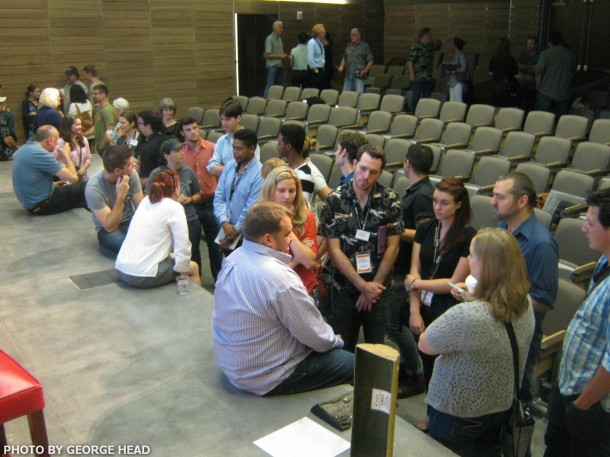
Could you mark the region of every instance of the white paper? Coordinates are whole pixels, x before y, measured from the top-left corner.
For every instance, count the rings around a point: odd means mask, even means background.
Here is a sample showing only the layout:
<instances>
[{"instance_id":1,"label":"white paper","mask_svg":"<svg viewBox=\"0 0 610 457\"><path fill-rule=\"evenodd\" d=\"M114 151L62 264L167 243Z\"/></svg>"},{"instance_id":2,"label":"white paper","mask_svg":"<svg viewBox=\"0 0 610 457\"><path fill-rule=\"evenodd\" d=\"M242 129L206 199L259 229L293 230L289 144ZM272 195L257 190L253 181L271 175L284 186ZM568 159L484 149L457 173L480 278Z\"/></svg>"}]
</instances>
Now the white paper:
<instances>
[{"instance_id":1,"label":"white paper","mask_svg":"<svg viewBox=\"0 0 610 457\"><path fill-rule=\"evenodd\" d=\"M383 412L389 415L391 408L391 393L380 389L374 388L372 389L371 404L371 409Z\"/></svg>"},{"instance_id":2,"label":"white paper","mask_svg":"<svg viewBox=\"0 0 610 457\"><path fill-rule=\"evenodd\" d=\"M335 457L350 448L350 443L346 440L306 417L303 418L264 437L254 441L254 444L273 457Z\"/></svg>"},{"instance_id":3,"label":"white paper","mask_svg":"<svg viewBox=\"0 0 610 457\"><path fill-rule=\"evenodd\" d=\"M220 245L220 241L225 238L225 233L222 227L221 227L217 236L215 239L215 242ZM234 250L242 236L242 233L239 233L237 237L235 237L235 238L229 247L229 249Z\"/></svg>"}]
</instances>

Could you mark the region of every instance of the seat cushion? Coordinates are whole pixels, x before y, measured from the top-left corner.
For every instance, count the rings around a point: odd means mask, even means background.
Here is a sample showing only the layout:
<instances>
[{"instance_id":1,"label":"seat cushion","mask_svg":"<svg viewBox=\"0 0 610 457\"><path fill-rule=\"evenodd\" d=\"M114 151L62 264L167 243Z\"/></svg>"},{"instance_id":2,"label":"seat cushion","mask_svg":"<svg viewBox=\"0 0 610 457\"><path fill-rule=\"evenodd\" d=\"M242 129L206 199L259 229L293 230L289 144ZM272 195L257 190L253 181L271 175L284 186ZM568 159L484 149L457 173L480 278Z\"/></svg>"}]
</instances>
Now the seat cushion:
<instances>
[{"instance_id":1,"label":"seat cushion","mask_svg":"<svg viewBox=\"0 0 610 457\"><path fill-rule=\"evenodd\" d=\"M42 386L39 381L26 370L16 361L6 353L0 350L0 424L4 423L19 417L36 412L43 409L45 405Z\"/></svg>"}]
</instances>

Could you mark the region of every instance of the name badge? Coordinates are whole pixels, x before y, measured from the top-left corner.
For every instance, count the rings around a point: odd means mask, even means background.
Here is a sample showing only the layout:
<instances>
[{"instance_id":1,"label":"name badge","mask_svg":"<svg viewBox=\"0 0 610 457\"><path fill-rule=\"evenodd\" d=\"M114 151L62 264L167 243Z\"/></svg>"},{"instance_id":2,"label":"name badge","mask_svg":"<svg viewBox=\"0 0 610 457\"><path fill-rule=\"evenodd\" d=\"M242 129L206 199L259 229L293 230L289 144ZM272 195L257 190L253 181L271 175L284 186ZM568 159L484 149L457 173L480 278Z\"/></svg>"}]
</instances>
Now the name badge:
<instances>
[{"instance_id":1,"label":"name badge","mask_svg":"<svg viewBox=\"0 0 610 457\"><path fill-rule=\"evenodd\" d=\"M359 229L358 228L355 236L357 240L368 242L370 237L370 232Z\"/></svg>"},{"instance_id":2,"label":"name badge","mask_svg":"<svg viewBox=\"0 0 610 457\"><path fill-rule=\"evenodd\" d=\"M131 141L130 139L129 145L130 147L134 148L138 145L138 141L134 139L132 139Z\"/></svg>"},{"instance_id":3,"label":"name badge","mask_svg":"<svg viewBox=\"0 0 610 457\"><path fill-rule=\"evenodd\" d=\"M421 304L425 305L426 306L431 306L434 294L433 292L422 290L421 293L420 300Z\"/></svg>"},{"instance_id":4,"label":"name badge","mask_svg":"<svg viewBox=\"0 0 610 457\"><path fill-rule=\"evenodd\" d=\"M356 269L359 274L370 273L372 272L371 259L369 253L361 253L356 255Z\"/></svg>"}]
</instances>

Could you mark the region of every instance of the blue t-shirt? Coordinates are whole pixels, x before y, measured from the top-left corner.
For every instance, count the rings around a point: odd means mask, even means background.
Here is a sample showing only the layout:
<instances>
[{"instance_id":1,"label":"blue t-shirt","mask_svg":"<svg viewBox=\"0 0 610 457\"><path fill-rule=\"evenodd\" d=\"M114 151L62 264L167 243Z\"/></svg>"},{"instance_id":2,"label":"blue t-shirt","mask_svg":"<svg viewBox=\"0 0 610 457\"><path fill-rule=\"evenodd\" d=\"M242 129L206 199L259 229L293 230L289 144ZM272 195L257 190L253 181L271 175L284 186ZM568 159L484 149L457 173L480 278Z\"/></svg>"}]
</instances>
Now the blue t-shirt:
<instances>
[{"instance_id":1,"label":"blue t-shirt","mask_svg":"<svg viewBox=\"0 0 610 457\"><path fill-rule=\"evenodd\" d=\"M57 161L51 153L47 151L35 141L29 141L18 149L14 156L12 170L13 187L17 197L25 209L32 209L39 203L49 198L54 189L53 177L65 166Z\"/></svg>"}]
</instances>

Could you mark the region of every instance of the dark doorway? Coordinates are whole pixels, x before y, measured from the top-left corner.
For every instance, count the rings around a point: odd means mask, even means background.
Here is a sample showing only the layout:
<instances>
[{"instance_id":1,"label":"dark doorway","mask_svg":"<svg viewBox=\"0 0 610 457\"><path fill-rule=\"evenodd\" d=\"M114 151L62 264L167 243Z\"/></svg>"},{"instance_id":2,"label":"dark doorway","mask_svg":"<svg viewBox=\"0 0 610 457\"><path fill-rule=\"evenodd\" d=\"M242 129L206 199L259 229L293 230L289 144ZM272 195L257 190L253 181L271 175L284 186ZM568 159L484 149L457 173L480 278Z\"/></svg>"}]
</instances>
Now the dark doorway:
<instances>
[{"instance_id":1,"label":"dark doorway","mask_svg":"<svg viewBox=\"0 0 610 457\"><path fill-rule=\"evenodd\" d=\"M264 46L266 37L271 33L273 22L277 20L277 16L269 15L237 14L237 21L239 72L239 93L248 97L257 96L262 96L265 87L266 79L266 69L264 55Z\"/></svg>"}]
</instances>

